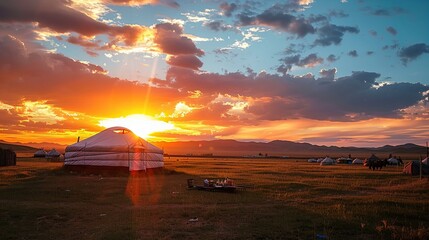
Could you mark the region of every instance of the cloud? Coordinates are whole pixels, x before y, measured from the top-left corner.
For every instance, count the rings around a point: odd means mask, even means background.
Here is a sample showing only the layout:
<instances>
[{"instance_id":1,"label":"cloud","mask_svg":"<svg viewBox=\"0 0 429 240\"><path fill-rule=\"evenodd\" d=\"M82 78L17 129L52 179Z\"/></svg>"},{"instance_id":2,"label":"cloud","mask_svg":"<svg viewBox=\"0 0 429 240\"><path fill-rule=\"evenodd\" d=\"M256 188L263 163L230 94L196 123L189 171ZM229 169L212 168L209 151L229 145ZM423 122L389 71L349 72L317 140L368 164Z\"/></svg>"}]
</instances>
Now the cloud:
<instances>
[{"instance_id":1,"label":"cloud","mask_svg":"<svg viewBox=\"0 0 429 240\"><path fill-rule=\"evenodd\" d=\"M229 17L233 14L231 13L234 12L237 8L238 7L237 4L233 3L229 4L226 2L222 2L224 3L221 3L219 7L220 7L222 14L223 15Z\"/></svg>"},{"instance_id":2,"label":"cloud","mask_svg":"<svg viewBox=\"0 0 429 240\"><path fill-rule=\"evenodd\" d=\"M202 25L206 26L211 29L215 31L224 31L228 30L232 28L231 26L227 25L224 24L223 21L210 21L212 22L207 22Z\"/></svg>"},{"instance_id":3,"label":"cloud","mask_svg":"<svg viewBox=\"0 0 429 240\"><path fill-rule=\"evenodd\" d=\"M374 51L367 51L367 54L368 56L374 54Z\"/></svg>"},{"instance_id":4,"label":"cloud","mask_svg":"<svg viewBox=\"0 0 429 240\"><path fill-rule=\"evenodd\" d=\"M278 66L277 71L282 73L284 74L290 70L294 65L297 66L307 68L313 67L322 63L323 63L324 59L320 57L317 56L317 54L313 53L301 59L301 55L297 54L298 55L289 56L282 59L283 64L279 67Z\"/></svg>"},{"instance_id":5,"label":"cloud","mask_svg":"<svg viewBox=\"0 0 429 240\"><path fill-rule=\"evenodd\" d=\"M424 43L419 43L401 49L398 54L398 55L405 66L407 63L416 59L420 56L425 53L429 53L429 45L428 45Z\"/></svg>"},{"instance_id":6,"label":"cloud","mask_svg":"<svg viewBox=\"0 0 429 240\"><path fill-rule=\"evenodd\" d=\"M168 23L160 23L155 26L156 33L155 36L154 41L162 52L172 55L176 55L183 54L188 55L190 54L200 56L204 55L204 52L200 49L197 48L191 39L182 35L184 29L180 25Z\"/></svg>"},{"instance_id":7,"label":"cloud","mask_svg":"<svg viewBox=\"0 0 429 240\"><path fill-rule=\"evenodd\" d=\"M96 65L82 63L58 54L41 51L29 52L20 40L11 36L7 36L0 39L0 74L2 78L2 86L0 90L0 101L7 104L14 105L20 104L23 98L29 101L42 101L47 100L46 104L51 104L66 110L96 115L100 117L114 114L123 115L132 114L135 108L148 113L157 113L163 105L168 109L168 101L174 102L183 97L186 93L180 93L173 89L149 87L148 85L107 76L104 69ZM147 102L154 104L159 109L145 108ZM85 99L85 103L82 103L81 99Z\"/></svg>"},{"instance_id":8,"label":"cloud","mask_svg":"<svg viewBox=\"0 0 429 240\"><path fill-rule=\"evenodd\" d=\"M88 36L92 36L108 32L110 28L106 23L99 22L84 14L66 5L70 2L64 1L36 0L32 1L18 0L5 0L0 2L0 22L38 22L40 27L47 27L57 32L63 33L68 32L76 32Z\"/></svg>"},{"instance_id":9,"label":"cloud","mask_svg":"<svg viewBox=\"0 0 429 240\"><path fill-rule=\"evenodd\" d=\"M397 36L397 30L391 26L390 25L387 29L386 27L386 31L387 31L391 34L395 36L396 34Z\"/></svg>"},{"instance_id":10,"label":"cloud","mask_svg":"<svg viewBox=\"0 0 429 240\"><path fill-rule=\"evenodd\" d=\"M313 67L322 63L323 63L323 58L318 57L315 53L313 53L302 59L297 64L297 66L306 67L306 68L311 67Z\"/></svg>"},{"instance_id":11,"label":"cloud","mask_svg":"<svg viewBox=\"0 0 429 240\"><path fill-rule=\"evenodd\" d=\"M192 69L197 70L202 67L203 63L195 56L193 55L179 55L175 56L169 56L167 59L167 63L173 66L188 68Z\"/></svg>"},{"instance_id":12,"label":"cloud","mask_svg":"<svg viewBox=\"0 0 429 240\"><path fill-rule=\"evenodd\" d=\"M330 62L334 62L338 60L340 58L334 55L335 54L330 54L326 59Z\"/></svg>"},{"instance_id":13,"label":"cloud","mask_svg":"<svg viewBox=\"0 0 429 240\"><path fill-rule=\"evenodd\" d=\"M339 26L332 24L327 24L317 30L317 33L318 37L314 42L315 45L325 46L329 46L333 44L337 45L341 43L343 37L346 32L353 33L359 33L359 29L357 27L343 26Z\"/></svg>"},{"instance_id":14,"label":"cloud","mask_svg":"<svg viewBox=\"0 0 429 240\"><path fill-rule=\"evenodd\" d=\"M348 52L348 55L352 57L358 57L358 54L356 50L352 50Z\"/></svg>"},{"instance_id":15,"label":"cloud","mask_svg":"<svg viewBox=\"0 0 429 240\"><path fill-rule=\"evenodd\" d=\"M126 25L120 26L107 24L94 19L85 13L78 10L79 8L73 8L71 1L65 1L59 0L55 1L45 0L36 0L32 1L18 0L6 0L0 2L0 22L11 23L38 23L38 28L43 29L47 28L54 32L63 34L74 33L81 35L69 37L68 41L86 48L87 52L93 52L103 48L106 49L115 49L135 46L149 40L152 30L146 27L135 25ZM102 43L93 41L93 37L98 35L107 35L109 39L108 43L102 46Z\"/></svg>"},{"instance_id":16,"label":"cloud","mask_svg":"<svg viewBox=\"0 0 429 240\"><path fill-rule=\"evenodd\" d=\"M331 69L321 69L319 72L319 74L323 77L328 79L332 79L333 80L337 71L337 69L335 68Z\"/></svg>"},{"instance_id":17,"label":"cloud","mask_svg":"<svg viewBox=\"0 0 429 240\"><path fill-rule=\"evenodd\" d=\"M286 32L297 35L299 37L303 37L310 33L314 33L315 31L314 27L306 20L303 18L298 18L288 13L289 10L285 5L277 4L272 7L266 10L262 13L255 16L251 16L245 13L238 14L239 20L239 26L248 26L252 25L259 26L265 26L270 27L277 30Z\"/></svg>"},{"instance_id":18,"label":"cloud","mask_svg":"<svg viewBox=\"0 0 429 240\"><path fill-rule=\"evenodd\" d=\"M104 0L105 2L109 4L120 5L139 6L142 5L165 5L173 8L177 8L181 6L175 1L171 0Z\"/></svg>"},{"instance_id":19,"label":"cloud","mask_svg":"<svg viewBox=\"0 0 429 240\"><path fill-rule=\"evenodd\" d=\"M387 117L400 118L402 109L415 105L425 97L423 93L429 90L429 87L418 83L397 83L386 85L381 85L375 81L381 74L368 72L355 72L349 76L333 79L335 70L327 70L321 71L322 78L317 79L312 76L302 76L302 77L287 75L282 76L263 73L248 76L238 73L217 74L213 73L198 73L184 69L172 68L168 71L166 82L169 87L186 91L199 91L205 96L217 97L218 95L241 96L245 98L248 105L243 111L260 120L274 120L296 118L306 118L324 120L355 121L377 117Z\"/></svg>"}]
</instances>

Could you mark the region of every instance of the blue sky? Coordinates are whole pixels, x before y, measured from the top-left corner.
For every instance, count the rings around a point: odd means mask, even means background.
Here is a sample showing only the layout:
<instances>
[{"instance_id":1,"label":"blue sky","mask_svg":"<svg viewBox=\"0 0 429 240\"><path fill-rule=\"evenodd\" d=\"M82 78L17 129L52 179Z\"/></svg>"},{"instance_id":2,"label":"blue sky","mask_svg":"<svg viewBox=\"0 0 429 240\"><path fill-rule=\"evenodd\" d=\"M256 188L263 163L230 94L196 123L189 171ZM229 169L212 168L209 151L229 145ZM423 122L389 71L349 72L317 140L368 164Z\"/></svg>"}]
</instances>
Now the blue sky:
<instances>
[{"instance_id":1,"label":"blue sky","mask_svg":"<svg viewBox=\"0 0 429 240\"><path fill-rule=\"evenodd\" d=\"M329 18L329 23L339 26L349 26L358 28L358 33L345 33L339 43L326 46L313 46L317 34L308 34L302 38L287 32L278 31L269 26L249 26L237 27L237 15L245 11L246 1L230 1L238 6L230 17L222 16L219 7L222 1L179 1L180 8L173 8L162 5L146 5L133 8L125 6L109 6L110 12L104 15L102 19L113 21L119 24L135 24L150 26L166 20L181 20L185 33L204 39L206 41L194 41L197 47L203 49L206 54L200 58L204 64L201 70L211 72L246 72L249 68L256 72L264 71L274 73L280 64L280 59L291 55L284 52L291 48L303 57L313 53L324 59L323 63L310 67L293 67L289 74L299 75L310 73L317 75L321 69L337 68L337 76L347 76L353 71L370 71L380 73L382 81L403 82L425 82L428 72L425 65L429 59L427 54L422 55L405 66L397 54L401 49L419 43L429 42L429 28L427 28L429 3L425 1L319 1L313 2L290 14L307 18L313 16L323 16ZM104 66L112 75L127 79L146 81L150 72L144 64L152 65L153 59L143 57L144 53L130 54L121 54L113 58L117 63L100 53L98 57L89 56L79 47L63 41L56 41L60 46L57 51L71 57ZM275 1L262 1L252 5L251 11L256 15L279 3ZM214 31L203 24L212 21L221 21L232 28L225 31ZM163 78L168 67L162 55L158 61L156 76ZM332 54L339 59L331 63L325 59ZM249 45L240 48L233 43L241 43ZM224 54L216 53L221 49L230 49ZM356 51L356 58L348 54L352 51ZM395 33L388 32L388 28L394 29ZM246 39L245 34L251 34L251 38ZM324 25L315 22L315 27Z\"/></svg>"}]
</instances>

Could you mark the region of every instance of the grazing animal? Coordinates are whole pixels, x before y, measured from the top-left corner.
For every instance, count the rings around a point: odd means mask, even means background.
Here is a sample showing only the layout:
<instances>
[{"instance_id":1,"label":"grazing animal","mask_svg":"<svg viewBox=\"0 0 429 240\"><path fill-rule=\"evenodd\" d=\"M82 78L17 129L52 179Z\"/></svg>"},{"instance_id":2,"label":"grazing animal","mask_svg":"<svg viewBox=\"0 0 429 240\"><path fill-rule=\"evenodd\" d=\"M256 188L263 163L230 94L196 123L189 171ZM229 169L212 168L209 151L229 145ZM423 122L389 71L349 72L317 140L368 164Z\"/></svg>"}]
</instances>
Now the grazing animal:
<instances>
[{"instance_id":1,"label":"grazing animal","mask_svg":"<svg viewBox=\"0 0 429 240\"><path fill-rule=\"evenodd\" d=\"M372 155L372 156L366 159L364 163L364 166L368 166L369 169L376 170L376 169L381 170L382 168L383 167L387 165L387 160L382 160L377 157L374 155Z\"/></svg>"}]
</instances>

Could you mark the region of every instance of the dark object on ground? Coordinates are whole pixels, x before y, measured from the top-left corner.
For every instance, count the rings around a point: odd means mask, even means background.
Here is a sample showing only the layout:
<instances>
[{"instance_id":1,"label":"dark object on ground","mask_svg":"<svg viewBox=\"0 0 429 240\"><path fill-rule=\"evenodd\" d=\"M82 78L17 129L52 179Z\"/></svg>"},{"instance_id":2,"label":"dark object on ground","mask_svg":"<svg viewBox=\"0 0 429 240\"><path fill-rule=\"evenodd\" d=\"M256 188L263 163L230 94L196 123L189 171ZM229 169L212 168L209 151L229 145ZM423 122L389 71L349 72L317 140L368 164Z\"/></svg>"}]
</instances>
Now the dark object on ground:
<instances>
[{"instance_id":1,"label":"dark object on ground","mask_svg":"<svg viewBox=\"0 0 429 240\"><path fill-rule=\"evenodd\" d=\"M194 185L194 179L187 179L188 187L188 189L192 189L208 191L225 192L235 192L237 188L237 186L233 185L234 184L228 185L218 185L212 180L210 180L208 184L200 185Z\"/></svg>"},{"instance_id":2,"label":"dark object on ground","mask_svg":"<svg viewBox=\"0 0 429 240\"><path fill-rule=\"evenodd\" d=\"M411 161L404 165L403 172L404 174L413 175L419 175L420 173L420 162L418 161ZM422 164L422 174L425 175L429 175L429 166L425 164Z\"/></svg>"},{"instance_id":3,"label":"dark object on ground","mask_svg":"<svg viewBox=\"0 0 429 240\"><path fill-rule=\"evenodd\" d=\"M373 154L371 156L364 161L364 166L368 166L368 168L373 170L377 169L381 170L383 166L386 166L387 164L387 160L385 161L380 159Z\"/></svg>"},{"instance_id":4,"label":"dark object on ground","mask_svg":"<svg viewBox=\"0 0 429 240\"><path fill-rule=\"evenodd\" d=\"M13 151L9 149L4 149L0 148L0 166L15 166L16 164L16 153Z\"/></svg>"}]
</instances>

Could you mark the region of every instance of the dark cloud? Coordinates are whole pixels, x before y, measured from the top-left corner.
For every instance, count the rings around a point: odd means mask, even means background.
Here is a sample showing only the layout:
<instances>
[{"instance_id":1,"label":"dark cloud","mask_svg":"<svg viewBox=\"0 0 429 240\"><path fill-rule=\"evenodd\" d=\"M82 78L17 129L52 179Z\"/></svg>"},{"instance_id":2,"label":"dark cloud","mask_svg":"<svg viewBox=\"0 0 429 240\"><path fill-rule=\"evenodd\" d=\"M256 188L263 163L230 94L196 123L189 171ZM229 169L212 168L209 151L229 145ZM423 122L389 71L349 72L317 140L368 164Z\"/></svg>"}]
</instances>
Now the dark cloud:
<instances>
[{"instance_id":1,"label":"dark cloud","mask_svg":"<svg viewBox=\"0 0 429 240\"><path fill-rule=\"evenodd\" d=\"M262 26L266 26L282 31L290 33L295 34L299 37L303 37L310 33L314 33L315 29L314 28L309 21L303 18L298 18L288 13L284 5L276 4L276 5L266 10L262 13L255 16L251 16L245 13L238 14L239 20L239 25L242 26L257 25Z\"/></svg>"},{"instance_id":2,"label":"dark cloud","mask_svg":"<svg viewBox=\"0 0 429 240\"><path fill-rule=\"evenodd\" d=\"M386 45L382 47L382 50L384 50L393 49L391 50L398 48L399 45L397 44L394 44L390 45Z\"/></svg>"},{"instance_id":3,"label":"dark cloud","mask_svg":"<svg viewBox=\"0 0 429 240\"><path fill-rule=\"evenodd\" d=\"M223 15L229 17L233 14L231 13L234 12L237 8L238 6L234 3L229 4L226 2L222 2L224 3L221 3L219 7L220 7L221 10Z\"/></svg>"},{"instance_id":4,"label":"dark cloud","mask_svg":"<svg viewBox=\"0 0 429 240\"><path fill-rule=\"evenodd\" d=\"M390 26L387 28L386 29L389 33L393 35L397 35L397 30L391 26Z\"/></svg>"},{"instance_id":5,"label":"dark cloud","mask_svg":"<svg viewBox=\"0 0 429 240\"><path fill-rule=\"evenodd\" d=\"M286 55L290 55L300 53L305 47L305 45L301 44L296 44L292 43L284 50L284 54Z\"/></svg>"},{"instance_id":6,"label":"dark cloud","mask_svg":"<svg viewBox=\"0 0 429 240\"><path fill-rule=\"evenodd\" d=\"M215 31L225 31L231 29L231 27L227 25L224 24L223 21L214 21L210 22L204 23L204 26L206 26L211 29Z\"/></svg>"},{"instance_id":7,"label":"dark cloud","mask_svg":"<svg viewBox=\"0 0 429 240\"><path fill-rule=\"evenodd\" d=\"M323 63L324 59L317 56L317 54L313 53L303 58L302 59L300 54L286 57L282 59L281 60L283 64L279 67L278 66L277 71L284 74L290 70L293 66L294 65L301 67L310 68L308 67L313 67L322 63Z\"/></svg>"},{"instance_id":8,"label":"dark cloud","mask_svg":"<svg viewBox=\"0 0 429 240\"><path fill-rule=\"evenodd\" d=\"M330 79L334 79L335 77L335 73L336 75L337 69L335 68L331 69L321 69L319 72L319 73L322 77Z\"/></svg>"},{"instance_id":9,"label":"dark cloud","mask_svg":"<svg viewBox=\"0 0 429 240\"><path fill-rule=\"evenodd\" d=\"M156 24L155 28L156 32L155 36L154 41L159 47L162 52L173 55L181 55L179 54L189 55L190 54L200 56L204 55L203 51L195 46L194 42L189 38L182 35L183 31L182 27L176 24L166 23Z\"/></svg>"},{"instance_id":10,"label":"dark cloud","mask_svg":"<svg viewBox=\"0 0 429 240\"><path fill-rule=\"evenodd\" d=\"M372 51L367 51L367 55L371 55L375 53Z\"/></svg>"},{"instance_id":11,"label":"dark cloud","mask_svg":"<svg viewBox=\"0 0 429 240\"><path fill-rule=\"evenodd\" d=\"M47 27L59 33L72 32L76 32L88 36L92 36L108 32L110 28L107 24L94 20L85 14L74 9L68 6L68 1L35 0L32 1L20 0L4 0L0 2L0 22L38 22L40 27Z\"/></svg>"},{"instance_id":12,"label":"dark cloud","mask_svg":"<svg viewBox=\"0 0 429 240\"><path fill-rule=\"evenodd\" d=\"M353 33L359 33L359 29L357 27L343 26L339 26L332 24L327 24L317 30L318 37L313 44L323 46L328 46L333 44L337 45L341 42L343 37L346 32Z\"/></svg>"},{"instance_id":13,"label":"dark cloud","mask_svg":"<svg viewBox=\"0 0 429 240\"><path fill-rule=\"evenodd\" d=\"M313 53L302 59L297 64L297 66L304 67L313 67L320 64L324 62L323 58L318 57L317 54Z\"/></svg>"},{"instance_id":14,"label":"dark cloud","mask_svg":"<svg viewBox=\"0 0 429 240\"><path fill-rule=\"evenodd\" d=\"M356 50L352 50L348 52L348 55L352 57L358 57L358 54Z\"/></svg>"},{"instance_id":15,"label":"dark cloud","mask_svg":"<svg viewBox=\"0 0 429 240\"><path fill-rule=\"evenodd\" d=\"M203 64L196 56L192 55L179 55L177 56L171 56L167 59L167 63L171 65L181 67L188 68L192 69L197 70L202 67Z\"/></svg>"},{"instance_id":16,"label":"dark cloud","mask_svg":"<svg viewBox=\"0 0 429 240\"><path fill-rule=\"evenodd\" d=\"M409 62L414 60L420 56L425 53L429 53L429 45L428 45L424 43L419 43L401 49L398 54L398 55L405 66L408 62Z\"/></svg>"},{"instance_id":17,"label":"dark cloud","mask_svg":"<svg viewBox=\"0 0 429 240\"><path fill-rule=\"evenodd\" d=\"M324 120L354 121L376 117L401 117L401 110L414 105L426 97L422 94L429 89L429 87L418 83L396 83L388 85L379 85L376 80L381 74L368 72L353 72L352 75L334 79L335 69L321 71L322 78L317 79L311 75L301 76L281 75L262 73L248 76L238 73L217 74L213 73L197 73L186 69L171 68L167 75L167 84L172 88L184 91L200 91L206 96L212 96L216 98L219 94L223 95L248 97L253 99L252 103L245 111L254 115L259 119L270 120L275 120L293 118L306 118Z\"/></svg>"},{"instance_id":18,"label":"dark cloud","mask_svg":"<svg viewBox=\"0 0 429 240\"><path fill-rule=\"evenodd\" d=\"M340 58L332 54L330 54L326 59L330 62L334 62L338 60Z\"/></svg>"}]
</instances>

